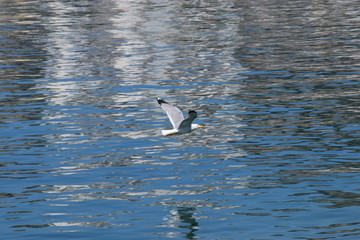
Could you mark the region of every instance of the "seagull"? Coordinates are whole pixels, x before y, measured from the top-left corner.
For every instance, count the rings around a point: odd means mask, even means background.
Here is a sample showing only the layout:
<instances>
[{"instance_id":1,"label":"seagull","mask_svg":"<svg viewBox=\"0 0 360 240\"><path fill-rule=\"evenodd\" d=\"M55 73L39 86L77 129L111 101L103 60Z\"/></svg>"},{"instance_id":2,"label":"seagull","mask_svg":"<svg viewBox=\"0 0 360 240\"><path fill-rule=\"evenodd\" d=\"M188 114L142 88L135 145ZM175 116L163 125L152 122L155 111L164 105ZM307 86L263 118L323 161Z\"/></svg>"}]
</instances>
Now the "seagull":
<instances>
[{"instance_id":1,"label":"seagull","mask_svg":"<svg viewBox=\"0 0 360 240\"><path fill-rule=\"evenodd\" d=\"M169 130L162 130L161 132L163 136L172 135L172 134L181 133L188 133L197 128L203 128L204 126L205 125L198 124L194 124L192 123L195 118L197 118L197 113L193 110L189 110L188 115L189 116L185 119L181 110L160 98L157 98L157 100L162 109L166 112L172 125L173 125L173 129Z\"/></svg>"}]
</instances>

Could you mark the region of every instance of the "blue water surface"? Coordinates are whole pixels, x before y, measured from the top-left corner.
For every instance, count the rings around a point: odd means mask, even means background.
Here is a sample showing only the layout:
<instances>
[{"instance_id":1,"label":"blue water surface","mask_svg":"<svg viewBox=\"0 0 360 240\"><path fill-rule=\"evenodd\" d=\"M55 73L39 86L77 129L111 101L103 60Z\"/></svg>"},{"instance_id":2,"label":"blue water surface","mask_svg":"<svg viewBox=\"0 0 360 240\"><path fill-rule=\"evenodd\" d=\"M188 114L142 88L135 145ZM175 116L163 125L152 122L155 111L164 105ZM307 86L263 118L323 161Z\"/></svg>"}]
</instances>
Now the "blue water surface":
<instances>
[{"instance_id":1,"label":"blue water surface","mask_svg":"<svg viewBox=\"0 0 360 240\"><path fill-rule=\"evenodd\" d=\"M51 239L317 239L359 239L360 132L359 115L359 12L355 11L360 3L349 1L320 3L297 0L289 2L237 1L29 1L4 1L0 3L0 151L0 205L2 238L34 240ZM195 109L199 117L194 121L206 127L183 135L161 136L161 129L171 129L170 121L155 100L158 96L184 110Z\"/></svg>"}]
</instances>

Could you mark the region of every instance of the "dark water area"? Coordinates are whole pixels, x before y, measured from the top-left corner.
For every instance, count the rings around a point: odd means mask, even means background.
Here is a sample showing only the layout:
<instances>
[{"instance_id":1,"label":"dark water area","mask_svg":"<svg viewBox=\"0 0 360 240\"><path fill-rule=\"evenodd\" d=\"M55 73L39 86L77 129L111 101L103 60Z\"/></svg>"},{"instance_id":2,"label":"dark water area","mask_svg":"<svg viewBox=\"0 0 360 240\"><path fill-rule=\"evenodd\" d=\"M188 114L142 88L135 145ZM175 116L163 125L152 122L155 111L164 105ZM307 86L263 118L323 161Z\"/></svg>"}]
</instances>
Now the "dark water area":
<instances>
[{"instance_id":1,"label":"dark water area","mask_svg":"<svg viewBox=\"0 0 360 240\"><path fill-rule=\"evenodd\" d=\"M360 1L167 1L49 1L0 1L0 8L0 230L4 239L239 239L358 239L360 234L360 126L359 122L360 102ZM184 110L194 109L199 113L195 122L207 126L187 134L162 137L161 130L172 128L169 121L155 100L159 96Z\"/></svg>"}]
</instances>

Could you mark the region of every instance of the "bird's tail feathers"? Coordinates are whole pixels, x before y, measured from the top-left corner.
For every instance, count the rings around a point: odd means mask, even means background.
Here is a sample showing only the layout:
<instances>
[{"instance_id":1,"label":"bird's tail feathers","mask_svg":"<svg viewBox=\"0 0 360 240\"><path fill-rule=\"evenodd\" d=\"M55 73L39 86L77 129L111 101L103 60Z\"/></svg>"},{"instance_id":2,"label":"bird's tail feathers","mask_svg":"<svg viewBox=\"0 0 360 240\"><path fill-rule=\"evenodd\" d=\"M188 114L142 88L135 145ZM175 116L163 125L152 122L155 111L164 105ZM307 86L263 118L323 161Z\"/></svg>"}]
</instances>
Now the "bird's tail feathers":
<instances>
[{"instance_id":1,"label":"bird's tail feathers","mask_svg":"<svg viewBox=\"0 0 360 240\"><path fill-rule=\"evenodd\" d=\"M179 132L178 131L177 129L172 129L170 130L161 130L162 135L165 136L171 135Z\"/></svg>"}]
</instances>

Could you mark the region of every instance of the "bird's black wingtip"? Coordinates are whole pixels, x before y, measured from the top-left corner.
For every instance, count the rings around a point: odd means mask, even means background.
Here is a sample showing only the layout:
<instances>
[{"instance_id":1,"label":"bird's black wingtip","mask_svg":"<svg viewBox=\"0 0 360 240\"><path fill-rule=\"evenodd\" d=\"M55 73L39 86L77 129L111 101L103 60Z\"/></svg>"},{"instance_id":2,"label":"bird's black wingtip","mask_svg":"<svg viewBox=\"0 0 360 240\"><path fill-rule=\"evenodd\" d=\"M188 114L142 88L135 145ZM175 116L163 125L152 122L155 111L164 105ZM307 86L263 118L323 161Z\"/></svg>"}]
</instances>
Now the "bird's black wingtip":
<instances>
[{"instance_id":1,"label":"bird's black wingtip","mask_svg":"<svg viewBox=\"0 0 360 240\"><path fill-rule=\"evenodd\" d=\"M167 103L167 102L160 98L157 98L158 104Z\"/></svg>"},{"instance_id":2,"label":"bird's black wingtip","mask_svg":"<svg viewBox=\"0 0 360 240\"><path fill-rule=\"evenodd\" d=\"M190 109L188 113L189 114L193 113L197 114L198 113L194 110Z\"/></svg>"}]
</instances>

